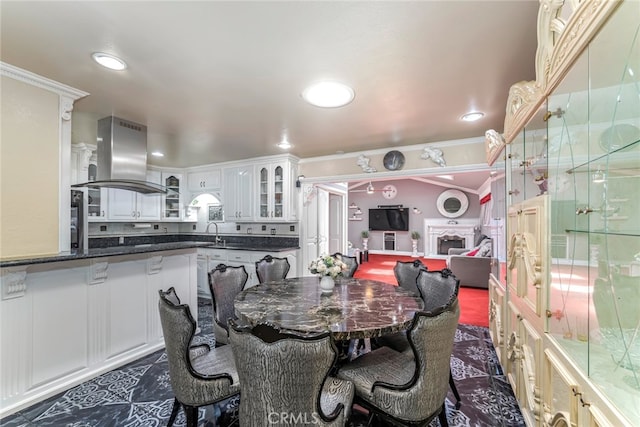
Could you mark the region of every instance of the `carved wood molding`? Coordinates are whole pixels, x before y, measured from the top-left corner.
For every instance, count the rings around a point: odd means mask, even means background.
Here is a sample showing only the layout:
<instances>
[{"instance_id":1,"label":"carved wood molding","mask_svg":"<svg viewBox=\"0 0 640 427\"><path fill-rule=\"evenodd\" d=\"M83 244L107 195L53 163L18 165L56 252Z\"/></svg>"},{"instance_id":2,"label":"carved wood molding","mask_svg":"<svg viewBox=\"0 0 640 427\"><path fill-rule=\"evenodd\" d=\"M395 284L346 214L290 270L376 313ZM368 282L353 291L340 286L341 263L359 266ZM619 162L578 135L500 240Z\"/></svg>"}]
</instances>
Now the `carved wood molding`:
<instances>
[{"instance_id":1,"label":"carved wood molding","mask_svg":"<svg viewBox=\"0 0 640 427\"><path fill-rule=\"evenodd\" d=\"M161 256L153 256L147 259L147 274L149 275L158 274L162 269L162 265L163 257Z\"/></svg>"},{"instance_id":2,"label":"carved wood molding","mask_svg":"<svg viewBox=\"0 0 640 427\"><path fill-rule=\"evenodd\" d=\"M536 237L529 233L523 233L520 240L521 251L520 253L524 262L525 271L528 278L527 283L532 283L536 286L539 286L542 282L542 257L537 252L535 241Z\"/></svg>"},{"instance_id":3,"label":"carved wood molding","mask_svg":"<svg viewBox=\"0 0 640 427\"><path fill-rule=\"evenodd\" d=\"M507 267L510 271L515 268L517 259L521 257L521 246L520 248L521 234L516 233L511 236L510 241L508 246L509 248L507 255L507 261L508 259Z\"/></svg>"},{"instance_id":4,"label":"carved wood molding","mask_svg":"<svg viewBox=\"0 0 640 427\"><path fill-rule=\"evenodd\" d=\"M2 300L24 297L26 290L26 266L24 267L20 267L4 270L2 276L2 280L0 285L2 290Z\"/></svg>"},{"instance_id":5,"label":"carved wood molding","mask_svg":"<svg viewBox=\"0 0 640 427\"><path fill-rule=\"evenodd\" d=\"M510 87L507 104L503 135L506 144L510 144L543 103L546 98L558 85L609 15L619 6L622 0L541 0L538 15L537 31L538 37L538 47L536 53L536 80L519 82Z\"/></svg>"},{"instance_id":6,"label":"carved wood molding","mask_svg":"<svg viewBox=\"0 0 640 427\"><path fill-rule=\"evenodd\" d=\"M485 132L485 151L487 163L492 166L498 158L503 149L506 144L504 137L495 130L491 129Z\"/></svg>"},{"instance_id":7,"label":"carved wood molding","mask_svg":"<svg viewBox=\"0 0 640 427\"><path fill-rule=\"evenodd\" d=\"M87 284L92 285L100 284L105 282L108 276L108 262L100 262L92 261L88 269Z\"/></svg>"}]
</instances>

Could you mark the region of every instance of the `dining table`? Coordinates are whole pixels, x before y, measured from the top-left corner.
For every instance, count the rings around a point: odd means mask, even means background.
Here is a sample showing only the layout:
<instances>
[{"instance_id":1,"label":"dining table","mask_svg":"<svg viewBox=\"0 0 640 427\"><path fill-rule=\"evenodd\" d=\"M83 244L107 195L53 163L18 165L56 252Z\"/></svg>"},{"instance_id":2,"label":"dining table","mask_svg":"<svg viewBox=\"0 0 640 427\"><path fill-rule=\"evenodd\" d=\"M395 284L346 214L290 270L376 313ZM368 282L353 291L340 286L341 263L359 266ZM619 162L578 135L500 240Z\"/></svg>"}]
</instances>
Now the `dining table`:
<instances>
[{"instance_id":1,"label":"dining table","mask_svg":"<svg viewBox=\"0 0 640 427\"><path fill-rule=\"evenodd\" d=\"M244 290L237 295L234 301L234 310L239 322L253 326L263 323L282 329L310 335L330 331L335 340L346 340L372 338L395 333L409 328L416 312L423 310L423 302L420 297L401 287L374 280L353 278L337 278L335 286L331 292L324 292L320 287L320 278L314 276L290 278L278 281L263 283Z\"/></svg>"}]
</instances>

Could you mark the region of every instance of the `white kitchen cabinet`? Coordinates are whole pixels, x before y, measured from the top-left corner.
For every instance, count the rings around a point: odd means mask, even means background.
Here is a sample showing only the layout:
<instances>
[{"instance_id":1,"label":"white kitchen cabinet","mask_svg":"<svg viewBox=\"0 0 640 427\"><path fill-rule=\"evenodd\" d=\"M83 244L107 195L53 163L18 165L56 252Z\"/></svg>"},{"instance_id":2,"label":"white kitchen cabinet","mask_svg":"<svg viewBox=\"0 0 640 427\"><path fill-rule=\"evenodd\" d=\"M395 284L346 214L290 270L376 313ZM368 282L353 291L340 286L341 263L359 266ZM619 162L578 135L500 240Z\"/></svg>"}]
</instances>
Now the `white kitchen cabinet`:
<instances>
[{"instance_id":1,"label":"white kitchen cabinet","mask_svg":"<svg viewBox=\"0 0 640 427\"><path fill-rule=\"evenodd\" d=\"M245 285L245 289L254 286L258 284L254 258L252 256L255 252L251 251L227 250L228 265L233 266L244 266L246 271L248 275L247 281Z\"/></svg>"},{"instance_id":2,"label":"white kitchen cabinet","mask_svg":"<svg viewBox=\"0 0 640 427\"><path fill-rule=\"evenodd\" d=\"M259 221L295 221L297 218L296 205L293 195L294 186L292 173L295 166L289 160L255 165L257 188L257 202L255 219Z\"/></svg>"},{"instance_id":3,"label":"white kitchen cabinet","mask_svg":"<svg viewBox=\"0 0 640 427\"><path fill-rule=\"evenodd\" d=\"M225 220L232 221L253 221L253 174L254 168L252 164L245 166L224 168L224 204Z\"/></svg>"},{"instance_id":4,"label":"white kitchen cabinet","mask_svg":"<svg viewBox=\"0 0 640 427\"><path fill-rule=\"evenodd\" d=\"M207 271L201 276L199 276L199 293L204 293L200 289L206 289L206 296L210 298L210 292L208 288L208 278L207 273L216 268L217 264L224 264L235 267L240 266L244 266L248 276L247 282L245 288L259 284L256 272L255 263L263 258L267 255L280 258L285 258L289 261L290 267L287 277L297 277L297 250L277 252L264 252L220 249L200 248L198 251L199 263L204 263L206 258L207 266L202 268L202 272Z\"/></svg>"},{"instance_id":5,"label":"white kitchen cabinet","mask_svg":"<svg viewBox=\"0 0 640 427\"><path fill-rule=\"evenodd\" d=\"M184 212L183 208L184 204L183 197L183 175L179 173L167 172L162 172L162 185L166 187L167 192L163 197L161 220L164 221L182 221L184 218Z\"/></svg>"},{"instance_id":6,"label":"white kitchen cabinet","mask_svg":"<svg viewBox=\"0 0 640 427\"><path fill-rule=\"evenodd\" d=\"M198 296L206 298L211 298L211 294L208 282L208 273L214 269L220 263L227 264L227 251L224 249L218 249L200 248L198 251Z\"/></svg>"},{"instance_id":7,"label":"white kitchen cabinet","mask_svg":"<svg viewBox=\"0 0 640 427\"><path fill-rule=\"evenodd\" d=\"M107 211L108 189L104 188L93 188L89 187L87 191L88 199L88 222L94 222L103 221L107 219Z\"/></svg>"},{"instance_id":8,"label":"white kitchen cabinet","mask_svg":"<svg viewBox=\"0 0 640 427\"><path fill-rule=\"evenodd\" d=\"M197 318L196 273L196 250L191 249L38 264L0 269L0 325L0 397L0 418L29 406L112 369L129 363L164 347L158 308L158 290L165 290L173 286L182 302L190 305L192 317Z\"/></svg>"},{"instance_id":9,"label":"white kitchen cabinet","mask_svg":"<svg viewBox=\"0 0 640 427\"><path fill-rule=\"evenodd\" d=\"M187 177L187 185L189 191L196 194L210 190L217 190L221 188L222 181L221 170L217 168L216 169L188 172Z\"/></svg>"},{"instance_id":10,"label":"white kitchen cabinet","mask_svg":"<svg viewBox=\"0 0 640 427\"><path fill-rule=\"evenodd\" d=\"M108 198L109 202L107 208L108 213L107 218L113 221L158 221L160 218L160 210L162 198L160 194L145 194L127 190L112 188L108 190ZM161 172L151 170L147 172L147 181L160 184Z\"/></svg>"}]
</instances>

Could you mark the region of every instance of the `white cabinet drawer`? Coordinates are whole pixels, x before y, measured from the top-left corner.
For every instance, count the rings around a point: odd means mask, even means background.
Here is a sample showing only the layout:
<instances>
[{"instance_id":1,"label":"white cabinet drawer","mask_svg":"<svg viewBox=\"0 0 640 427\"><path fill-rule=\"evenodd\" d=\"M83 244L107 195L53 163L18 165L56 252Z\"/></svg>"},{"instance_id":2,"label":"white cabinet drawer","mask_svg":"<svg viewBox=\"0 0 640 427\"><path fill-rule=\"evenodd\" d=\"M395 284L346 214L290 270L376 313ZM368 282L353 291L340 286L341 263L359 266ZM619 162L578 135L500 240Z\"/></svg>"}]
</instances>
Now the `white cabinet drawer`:
<instances>
[{"instance_id":1,"label":"white cabinet drawer","mask_svg":"<svg viewBox=\"0 0 640 427\"><path fill-rule=\"evenodd\" d=\"M229 251L228 252L228 259L230 263L232 262L251 263L253 262L251 254L251 252L247 251L239 251L231 250Z\"/></svg>"},{"instance_id":2,"label":"white cabinet drawer","mask_svg":"<svg viewBox=\"0 0 640 427\"><path fill-rule=\"evenodd\" d=\"M207 251L207 255L210 259L222 261L226 261L227 259L227 251L223 249L208 249Z\"/></svg>"}]
</instances>

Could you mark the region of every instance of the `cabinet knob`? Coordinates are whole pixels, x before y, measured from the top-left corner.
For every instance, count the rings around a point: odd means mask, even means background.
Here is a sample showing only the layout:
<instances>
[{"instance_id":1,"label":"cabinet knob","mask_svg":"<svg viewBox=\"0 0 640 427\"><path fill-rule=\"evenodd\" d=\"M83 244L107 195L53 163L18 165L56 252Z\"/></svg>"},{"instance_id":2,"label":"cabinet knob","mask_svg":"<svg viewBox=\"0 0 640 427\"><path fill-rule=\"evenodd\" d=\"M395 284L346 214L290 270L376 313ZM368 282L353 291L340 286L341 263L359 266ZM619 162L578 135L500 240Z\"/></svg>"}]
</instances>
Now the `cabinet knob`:
<instances>
[{"instance_id":1,"label":"cabinet knob","mask_svg":"<svg viewBox=\"0 0 640 427\"><path fill-rule=\"evenodd\" d=\"M134 211L132 211L132 217L135 218L136 216L136 212Z\"/></svg>"},{"instance_id":2,"label":"cabinet knob","mask_svg":"<svg viewBox=\"0 0 640 427\"><path fill-rule=\"evenodd\" d=\"M513 189L515 190L511 190L507 193L510 195L517 195L521 192L517 189Z\"/></svg>"}]
</instances>

